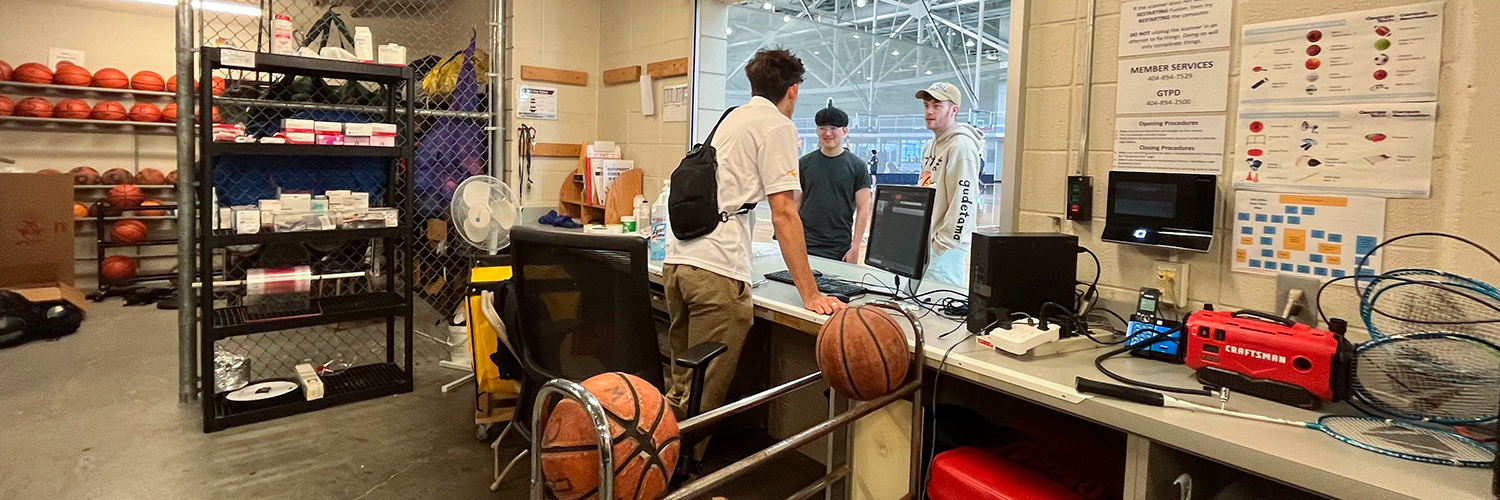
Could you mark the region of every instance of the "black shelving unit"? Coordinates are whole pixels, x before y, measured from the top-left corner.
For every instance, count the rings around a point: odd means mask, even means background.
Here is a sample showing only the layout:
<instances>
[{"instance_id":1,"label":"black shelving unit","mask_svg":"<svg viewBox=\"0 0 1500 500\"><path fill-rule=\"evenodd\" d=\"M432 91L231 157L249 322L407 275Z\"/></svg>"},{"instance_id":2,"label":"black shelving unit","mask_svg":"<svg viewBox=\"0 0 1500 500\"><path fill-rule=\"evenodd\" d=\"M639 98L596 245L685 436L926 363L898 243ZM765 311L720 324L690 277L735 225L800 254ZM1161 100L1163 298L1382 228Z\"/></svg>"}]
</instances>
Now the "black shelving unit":
<instances>
[{"instance_id":1,"label":"black shelving unit","mask_svg":"<svg viewBox=\"0 0 1500 500\"><path fill-rule=\"evenodd\" d=\"M199 127L198 224L194 234L198 244L200 288L197 292L200 332L199 352L204 432L209 432L413 390L413 288L397 276L411 271L401 262L412 254L412 181L409 167L413 156L411 92L415 84L410 68L261 53L254 54L254 67L223 65L223 54L234 49L201 48L200 81L211 81L216 72L247 72L264 82L304 77L343 79L378 84L383 122L398 124L397 147L274 144L214 142L211 129ZM384 163L384 194L378 202L372 194L371 206L397 207L400 214L398 227L275 233L236 234L212 227L211 205L218 182L228 182L215 176L215 165L233 156L242 163L246 157L275 171L279 164L296 164L300 170L328 168L325 179L336 184L340 162L311 167L306 157L366 158ZM384 360L359 364L334 374L321 375L325 396L311 401L297 399L272 406L249 408L232 404L216 389L214 364L216 344L239 341L272 332L357 321L373 321L385 325ZM370 275L369 289L345 294L339 286L332 295L313 296L303 314L275 316L233 300L234 294L214 289L214 249L269 247L275 245L336 245L357 240L379 241L380 257L368 265L384 268ZM224 103L253 111L287 109L276 104L292 103L301 109L317 108L316 104L272 96L265 105ZM198 91L199 109L211 109L220 103L206 84ZM261 375L296 378L294 372ZM233 280L226 259L223 274ZM296 350L296 345L278 346L278 350ZM322 189L346 189L335 184ZM397 353L398 340L404 351Z\"/></svg>"},{"instance_id":2,"label":"black shelving unit","mask_svg":"<svg viewBox=\"0 0 1500 500\"><path fill-rule=\"evenodd\" d=\"M137 273L127 278L107 278L103 270L105 257L108 257L106 250L112 248L135 248L155 246L177 246L179 242L175 239L150 239L134 242L114 242L109 230L112 225L122 220L131 219L126 214L148 211L169 211L178 209L177 205L160 205L129 207L116 207L100 202L91 218L95 225L97 290L87 298L97 303L110 296L117 295L136 288L142 283L151 282L165 282L176 278L176 272L150 273Z\"/></svg>"}]
</instances>

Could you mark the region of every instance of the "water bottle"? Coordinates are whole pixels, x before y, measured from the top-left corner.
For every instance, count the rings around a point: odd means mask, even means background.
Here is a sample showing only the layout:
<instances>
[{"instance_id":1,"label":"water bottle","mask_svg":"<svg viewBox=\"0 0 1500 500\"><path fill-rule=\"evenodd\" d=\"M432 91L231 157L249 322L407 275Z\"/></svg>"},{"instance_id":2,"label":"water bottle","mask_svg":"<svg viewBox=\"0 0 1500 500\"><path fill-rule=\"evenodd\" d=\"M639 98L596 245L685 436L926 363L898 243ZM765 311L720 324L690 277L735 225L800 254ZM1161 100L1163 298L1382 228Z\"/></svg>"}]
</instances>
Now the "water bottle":
<instances>
[{"instance_id":1,"label":"water bottle","mask_svg":"<svg viewBox=\"0 0 1500 500\"><path fill-rule=\"evenodd\" d=\"M661 261L665 259L667 243L667 231L669 231L668 216L668 205L670 185L670 180L664 180L662 189L655 203L651 208L651 235L648 245L650 253L650 259L654 261Z\"/></svg>"}]
</instances>

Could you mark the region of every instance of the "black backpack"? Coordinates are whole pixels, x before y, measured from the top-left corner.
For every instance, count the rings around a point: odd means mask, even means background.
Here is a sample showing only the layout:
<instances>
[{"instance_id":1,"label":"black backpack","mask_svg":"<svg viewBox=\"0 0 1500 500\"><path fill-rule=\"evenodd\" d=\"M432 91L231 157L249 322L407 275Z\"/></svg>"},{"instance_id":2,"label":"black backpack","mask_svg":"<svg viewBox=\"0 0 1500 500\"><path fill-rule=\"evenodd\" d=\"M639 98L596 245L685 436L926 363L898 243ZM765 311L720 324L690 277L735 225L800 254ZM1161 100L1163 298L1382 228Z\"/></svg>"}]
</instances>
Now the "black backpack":
<instances>
[{"instance_id":1,"label":"black backpack","mask_svg":"<svg viewBox=\"0 0 1500 500\"><path fill-rule=\"evenodd\" d=\"M703 143L695 145L672 173L668 204L668 214L672 232L678 240L686 241L710 235L720 223L728 222L731 217L747 213L755 208L756 203L744 204L735 212L720 211L717 187L717 154L712 142L718 127L736 107L731 107L725 111Z\"/></svg>"}]
</instances>

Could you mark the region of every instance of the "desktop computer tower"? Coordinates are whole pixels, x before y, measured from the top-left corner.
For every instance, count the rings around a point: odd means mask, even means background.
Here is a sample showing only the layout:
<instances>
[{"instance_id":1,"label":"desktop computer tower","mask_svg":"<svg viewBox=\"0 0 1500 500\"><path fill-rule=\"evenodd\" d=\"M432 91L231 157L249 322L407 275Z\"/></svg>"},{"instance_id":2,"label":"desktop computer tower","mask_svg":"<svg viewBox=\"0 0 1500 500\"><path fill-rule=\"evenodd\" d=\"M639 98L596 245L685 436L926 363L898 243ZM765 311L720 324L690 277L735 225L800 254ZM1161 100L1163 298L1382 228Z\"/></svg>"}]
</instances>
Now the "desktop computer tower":
<instances>
[{"instance_id":1,"label":"desktop computer tower","mask_svg":"<svg viewBox=\"0 0 1500 500\"><path fill-rule=\"evenodd\" d=\"M1043 303L1052 302L1070 310L1074 307L1078 245L1078 236L1055 233L1006 233L979 231L973 234L972 244L967 326L970 332L978 333L1003 315L1022 313L1035 317L1042 313ZM1063 312L1049 307L1045 315L1053 318Z\"/></svg>"}]
</instances>

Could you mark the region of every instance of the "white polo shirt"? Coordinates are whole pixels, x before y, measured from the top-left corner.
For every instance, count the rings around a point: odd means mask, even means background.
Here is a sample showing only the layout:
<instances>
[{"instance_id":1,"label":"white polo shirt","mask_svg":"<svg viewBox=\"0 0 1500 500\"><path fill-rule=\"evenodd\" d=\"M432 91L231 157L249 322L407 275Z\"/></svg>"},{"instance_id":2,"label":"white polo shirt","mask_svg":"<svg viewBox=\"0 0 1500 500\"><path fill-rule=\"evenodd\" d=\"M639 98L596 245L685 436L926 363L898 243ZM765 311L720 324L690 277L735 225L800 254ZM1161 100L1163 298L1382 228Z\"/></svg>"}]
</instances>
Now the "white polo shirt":
<instances>
[{"instance_id":1,"label":"white polo shirt","mask_svg":"<svg viewBox=\"0 0 1500 500\"><path fill-rule=\"evenodd\" d=\"M796 125L780 112L772 102L757 95L726 117L715 134L712 145L716 148L718 165L717 175L720 210L732 213L744 204L765 202L768 194L790 191L800 191L798 141ZM710 235L688 241L679 241L670 235L665 263L691 265L730 278L751 283L751 245L756 215L752 212L738 216L718 225Z\"/></svg>"}]
</instances>

